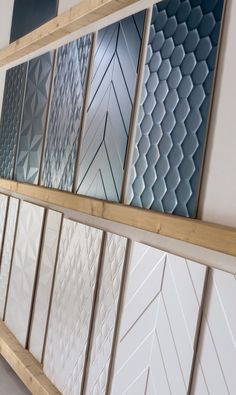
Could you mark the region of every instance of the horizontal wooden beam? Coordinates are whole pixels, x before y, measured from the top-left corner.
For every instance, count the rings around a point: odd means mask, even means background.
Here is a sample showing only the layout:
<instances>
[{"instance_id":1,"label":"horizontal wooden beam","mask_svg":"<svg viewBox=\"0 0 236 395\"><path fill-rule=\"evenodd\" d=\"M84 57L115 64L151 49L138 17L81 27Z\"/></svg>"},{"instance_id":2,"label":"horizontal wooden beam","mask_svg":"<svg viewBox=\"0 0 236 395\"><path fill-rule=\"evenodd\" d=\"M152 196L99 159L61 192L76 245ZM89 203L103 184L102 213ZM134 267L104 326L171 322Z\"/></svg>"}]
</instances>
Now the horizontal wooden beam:
<instances>
[{"instance_id":1,"label":"horizontal wooden beam","mask_svg":"<svg viewBox=\"0 0 236 395\"><path fill-rule=\"evenodd\" d=\"M0 321L0 353L2 356L8 363L17 375L29 390L32 394L39 395L59 395L61 394L56 388L49 380L46 376L43 371L42 365L37 362L35 358L31 355L29 351L24 349L2 321Z\"/></svg>"},{"instance_id":2,"label":"horizontal wooden beam","mask_svg":"<svg viewBox=\"0 0 236 395\"><path fill-rule=\"evenodd\" d=\"M0 189L10 194L14 194L22 196L27 199L35 199L46 204L50 204L106 220L140 229L158 235L189 243L196 246L203 247L218 252L236 257L236 229L224 226L209 223L194 219L190 219L173 215L159 213L151 210L147 210L116 203L109 202L75 194L38 186L8 180L0 179Z\"/></svg>"},{"instance_id":3,"label":"horizontal wooden beam","mask_svg":"<svg viewBox=\"0 0 236 395\"><path fill-rule=\"evenodd\" d=\"M106 17L110 16L116 12L128 7L133 4L138 2L138 0L82 0L79 4L75 6L46 23L37 29L12 43L8 46L0 51L0 66L5 66L12 62L16 61L31 53L48 46L48 45L56 42L60 39L66 36L101 20Z\"/></svg>"}]
</instances>

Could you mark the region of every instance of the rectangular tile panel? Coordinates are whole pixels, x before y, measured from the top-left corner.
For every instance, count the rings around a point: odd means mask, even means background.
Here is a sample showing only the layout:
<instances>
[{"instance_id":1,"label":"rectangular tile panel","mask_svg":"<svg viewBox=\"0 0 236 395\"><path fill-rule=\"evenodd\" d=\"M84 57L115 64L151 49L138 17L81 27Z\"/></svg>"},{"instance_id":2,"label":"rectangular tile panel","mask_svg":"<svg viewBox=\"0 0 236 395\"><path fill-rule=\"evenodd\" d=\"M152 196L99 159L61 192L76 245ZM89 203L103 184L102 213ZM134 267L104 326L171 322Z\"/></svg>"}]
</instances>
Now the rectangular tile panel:
<instances>
[{"instance_id":1,"label":"rectangular tile panel","mask_svg":"<svg viewBox=\"0 0 236 395\"><path fill-rule=\"evenodd\" d=\"M49 91L51 79L53 57L53 53L47 53L34 59L29 62L25 95L23 113L22 126L20 132L15 173L15 178L20 181L36 184L38 183L39 172L42 152L42 148L46 124L46 118L49 99Z\"/></svg>"},{"instance_id":2,"label":"rectangular tile panel","mask_svg":"<svg viewBox=\"0 0 236 395\"><path fill-rule=\"evenodd\" d=\"M75 166L77 155L84 95L92 37L87 35L58 49L57 56L54 84L47 136L43 163L43 167L41 184L47 186L71 191L73 182Z\"/></svg>"},{"instance_id":3,"label":"rectangular tile panel","mask_svg":"<svg viewBox=\"0 0 236 395\"><path fill-rule=\"evenodd\" d=\"M37 285L34 303L34 309L31 323L31 327L29 343L29 350L39 362L41 362L45 336L46 327L49 310L50 298L52 290L57 251L61 224L62 214L51 210L48 210L46 218L41 255Z\"/></svg>"},{"instance_id":4,"label":"rectangular tile panel","mask_svg":"<svg viewBox=\"0 0 236 395\"><path fill-rule=\"evenodd\" d=\"M236 313L235 309L236 291L236 276L213 269L210 273L207 288L207 294L202 323L196 364L194 374L193 384L191 392L192 395L205 394L223 395L234 394L236 386L235 365L236 367Z\"/></svg>"},{"instance_id":5,"label":"rectangular tile panel","mask_svg":"<svg viewBox=\"0 0 236 395\"><path fill-rule=\"evenodd\" d=\"M22 345L25 346L27 338L31 307L37 267L43 221L44 217L44 208L22 201L20 206L19 217L16 235L12 266L6 310L5 322L8 327Z\"/></svg>"},{"instance_id":6,"label":"rectangular tile panel","mask_svg":"<svg viewBox=\"0 0 236 395\"><path fill-rule=\"evenodd\" d=\"M194 345L204 285L206 268L200 265L141 244L135 243L129 267L123 310L114 366L114 375L112 385L112 395L127 394L131 395L160 394L170 394L187 395L194 351Z\"/></svg>"},{"instance_id":7,"label":"rectangular tile panel","mask_svg":"<svg viewBox=\"0 0 236 395\"><path fill-rule=\"evenodd\" d=\"M94 297L94 293L100 254L101 243L102 239L102 231L68 220L64 220L61 238L51 310L46 346L44 362L44 371L49 378L64 395L71 395L70 388L73 388L73 393L79 394L85 359L85 355L88 339L90 322Z\"/></svg>"},{"instance_id":8,"label":"rectangular tile panel","mask_svg":"<svg viewBox=\"0 0 236 395\"><path fill-rule=\"evenodd\" d=\"M86 386L83 394L97 394L102 395L106 393L106 389L114 334L117 315L118 303L120 295L121 286L127 242L127 239L113 234L108 234L107 239L103 264L100 281L100 285L96 303L96 311L93 326L93 332L91 340L91 346L89 352L89 359L87 369ZM69 392L72 395L77 395L72 386Z\"/></svg>"},{"instance_id":9,"label":"rectangular tile panel","mask_svg":"<svg viewBox=\"0 0 236 395\"><path fill-rule=\"evenodd\" d=\"M1 194L0 195L0 257L1 255L2 247L3 237L4 239L5 228L5 224L7 212L8 198L8 196Z\"/></svg>"},{"instance_id":10,"label":"rectangular tile panel","mask_svg":"<svg viewBox=\"0 0 236 395\"><path fill-rule=\"evenodd\" d=\"M116 201L120 199L126 150L137 75L137 71L141 45L145 12L141 12L99 31L94 62L94 70L90 90L90 95L86 123L79 160L78 177L76 184L78 193L104 199Z\"/></svg>"},{"instance_id":11,"label":"rectangular tile panel","mask_svg":"<svg viewBox=\"0 0 236 395\"><path fill-rule=\"evenodd\" d=\"M210 106L217 52L224 0L209 1L205 0L194 1L188 0L184 1L166 0L154 5L148 46L136 139L134 148L130 184L127 200L132 205L184 216L194 217L196 213L201 176L201 172Z\"/></svg>"},{"instance_id":12,"label":"rectangular tile panel","mask_svg":"<svg viewBox=\"0 0 236 395\"><path fill-rule=\"evenodd\" d=\"M12 258L16 226L17 217L19 204L19 200L14 198L10 197L9 204L7 219L5 235L4 243L2 251L2 257L0 269L0 318L2 321L4 314L7 292ZM1 213L1 208L0 211Z\"/></svg>"}]
</instances>

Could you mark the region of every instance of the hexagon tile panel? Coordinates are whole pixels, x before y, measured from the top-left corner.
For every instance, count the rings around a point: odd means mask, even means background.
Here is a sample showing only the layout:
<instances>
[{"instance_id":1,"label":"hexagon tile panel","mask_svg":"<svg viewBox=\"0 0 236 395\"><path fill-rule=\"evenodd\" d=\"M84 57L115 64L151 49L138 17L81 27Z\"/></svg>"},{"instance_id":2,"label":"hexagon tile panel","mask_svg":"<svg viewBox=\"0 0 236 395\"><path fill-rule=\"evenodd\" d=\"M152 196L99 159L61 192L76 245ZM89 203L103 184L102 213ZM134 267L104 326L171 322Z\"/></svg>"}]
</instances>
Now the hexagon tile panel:
<instances>
[{"instance_id":1,"label":"hexagon tile panel","mask_svg":"<svg viewBox=\"0 0 236 395\"><path fill-rule=\"evenodd\" d=\"M92 40L91 35L87 35L58 49L53 92L45 150L43 162L42 178L41 184L45 186L71 191L73 183L75 166L77 155L79 136L80 133L81 119L89 58Z\"/></svg>"},{"instance_id":2,"label":"hexagon tile panel","mask_svg":"<svg viewBox=\"0 0 236 395\"><path fill-rule=\"evenodd\" d=\"M54 288L46 346L44 361L44 369L46 374L61 392L65 395L71 395L70 388L73 388L73 393L79 394L81 385L90 325L98 268L102 238L102 231L68 220L64 220L61 239Z\"/></svg>"},{"instance_id":3,"label":"hexagon tile panel","mask_svg":"<svg viewBox=\"0 0 236 395\"><path fill-rule=\"evenodd\" d=\"M7 71L6 78L3 102L1 122L0 123L0 177L11 179L13 176L13 172L15 161L18 137L19 132L21 125L22 112L27 69L27 63L18 66Z\"/></svg>"},{"instance_id":4,"label":"hexagon tile panel","mask_svg":"<svg viewBox=\"0 0 236 395\"><path fill-rule=\"evenodd\" d=\"M154 5L146 62L143 87L137 131L133 157L130 184L127 201L133 205L185 216L195 217L196 212L207 127L219 36L224 0L166 0Z\"/></svg>"},{"instance_id":5,"label":"hexagon tile panel","mask_svg":"<svg viewBox=\"0 0 236 395\"><path fill-rule=\"evenodd\" d=\"M29 63L25 96L23 114L22 127L20 133L15 174L15 178L19 181L23 181L36 184L38 183L39 170L40 166L43 141L46 124L46 119L49 96L50 79L52 70L52 53L47 53L30 61Z\"/></svg>"},{"instance_id":6,"label":"hexagon tile panel","mask_svg":"<svg viewBox=\"0 0 236 395\"><path fill-rule=\"evenodd\" d=\"M78 193L100 198L116 201L120 198L126 149L135 88L142 36L144 19L144 11L138 14L125 19L104 29L99 32L94 62L94 74L91 84L89 106L87 112L86 125L81 148L76 186Z\"/></svg>"},{"instance_id":7,"label":"hexagon tile panel","mask_svg":"<svg viewBox=\"0 0 236 395\"><path fill-rule=\"evenodd\" d=\"M175 394L186 395L190 384L191 369L194 358L194 352L205 281L206 268L203 266L141 244L135 243L129 267L122 314L114 365L114 374L112 382L111 395Z\"/></svg>"}]
</instances>

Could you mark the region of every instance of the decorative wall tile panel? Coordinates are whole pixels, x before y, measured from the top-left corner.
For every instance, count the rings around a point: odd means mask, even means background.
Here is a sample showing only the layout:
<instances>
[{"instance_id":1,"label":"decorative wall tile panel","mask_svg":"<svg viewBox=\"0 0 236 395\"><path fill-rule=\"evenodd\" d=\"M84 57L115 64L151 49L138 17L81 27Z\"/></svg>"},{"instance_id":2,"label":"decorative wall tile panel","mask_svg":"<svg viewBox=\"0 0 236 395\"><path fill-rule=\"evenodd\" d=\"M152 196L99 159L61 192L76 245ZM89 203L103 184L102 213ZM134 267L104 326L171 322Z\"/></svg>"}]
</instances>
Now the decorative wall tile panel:
<instances>
[{"instance_id":1,"label":"decorative wall tile panel","mask_svg":"<svg viewBox=\"0 0 236 395\"><path fill-rule=\"evenodd\" d=\"M49 91L52 68L52 61L53 57L52 53L47 53L30 61L29 63L23 114L22 127L20 133L16 167L16 180L37 184L41 159L44 134L46 125L46 119L49 96Z\"/></svg>"},{"instance_id":2,"label":"decorative wall tile panel","mask_svg":"<svg viewBox=\"0 0 236 395\"><path fill-rule=\"evenodd\" d=\"M59 237L61 224L62 215L56 211L49 210L47 214L44 233L43 243L41 253L41 259L34 305L34 310L32 318L29 346L30 351L39 362L41 362L45 336L46 327L49 310L50 297L52 290L53 281Z\"/></svg>"},{"instance_id":3,"label":"decorative wall tile panel","mask_svg":"<svg viewBox=\"0 0 236 395\"><path fill-rule=\"evenodd\" d=\"M18 135L21 125L22 110L27 69L27 63L24 63L7 71L6 78L1 120L0 125L0 177L11 179L12 178L16 154Z\"/></svg>"},{"instance_id":4,"label":"decorative wall tile panel","mask_svg":"<svg viewBox=\"0 0 236 395\"><path fill-rule=\"evenodd\" d=\"M13 253L14 237L15 237L16 225L18 209L19 204L19 200L11 197L9 203L5 235L4 243L2 253L2 259L0 269L0 319L3 319L5 307L7 291L9 281L9 277L12 257ZM0 211L2 213L1 208Z\"/></svg>"},{"instance_id":5,"label":"decorative wall tile panel","mask_svg":"<svg viewBox=\"0 0 236 395\"><path fill-rule=\"evenodd\" d=\"M38 258L44 214L44 208L22 201L20 207L19 217L16 235L12 266L7 303L5 320L8 327L22 345L25 346L27 338L30 315Z\"/></svg>"},{"instance_id":6,"label":"decorative wall tile panel","mask_svg":"<svg viewBox=\"0 0 236 395\"><path fill-rule=\"evenodd\" d=\"M0 257L1 255L2 246L3 236L4 238L5 223L7 212L8 197L5 195L0 194Z\"/></svg>"},{"instance_id":7,"label":"decorative wall tile panel","mask_svg":"<svg viewBox=\"0 0 236 395\"><path fill-rule=\"evenodd\" d=\"M216 270L210 272L207 290L207 294L200 335L197 358L195 369L192 389L191 394L197 395L200 394L207 394L226 395L235 393L236 383L235 371L236 361L236 315L235 311L236 289L236 279L233 275Z\"/></svg>"},{"instance_id":8,"label":"decorative wall tile panel","mask_svg":"<svg viewBox=\"0 0 236 395\"><path fill-rule=\"evenodd\" d=\"M54 89L52 99L44 159L43 163L42 184L46 186L67 190L71 190L72 186L78 147L78 143L80 131L82 110L83 105L89 57L92 39L91 34L81 38L58 49L54 85Z\"/></svg>"},{"instance_id":9,"label":"decorative wall tile panel","mask_svg":"<svg viewBox=\"0 0 236 395\"><path fill-rule=\"evenodd\" d=\"M44 369L46 374L50 379L64 395L71 395L67 388L73 388L73 393L79 394L88 339L89 329L99 260L102 237L102 231L68 220L64 220L61 238L51 310L44 362Z\"/></svg>"},{"instance_id":10,"label":"decorative wall tile panel","mask_svg":"<svg viewBox=\"0 0 236 395\"><path fill-rule=\"evenodd\" d=\"M78 193L100 198L118 201L120 197L123 177L123 172L128 136L131 115L136 82L144 19L144 12L138 14L125 19L104 29L99 32L94 62L94 75L91 83L89 103L85 130L79 159L78 178L76 182Z\"/></svg>"},{"instance_id":11,"label":"decorative wall tile panel","mask_svg":"<svg viewBox=\"0 0 236 395\"><path fill-rule=\"evenodd\" d=\"M224 1L220 0L211 1L205 0L193 1L165 0L154 5L146 63L136 139L133 156L133 162L128 201L133 205L185 216L195 217L198 195L210 104L221 20Z\"/></svg>"},{"instance_id":12,"label":"decorative wall tile panel","mask_svg":"<svg viewBox=\"0 0 236 395\"><path fill-rule=\"evenodd\" d=\"M143 245L135 243L132 257L129 267L125 297L114 367L114 375L112 385L112 395L118 395L127 394L131 395L160 394L186 394L188 390L193 354L194 345L205 278L206 268L200 265Z\"/></svg>"},{"instance_id":13,"label":"decorative wall tile panel","mask_svg":"<svg viewBox=\"0 0 236 395\"><path fill-rule=\"evenodd\" d=\"M90 351L90 356L87 369L88 373L86 384L85 394L97 394L101 395L105 394L108 376L108 372L112 347L115 326L117 314L118 302L120 294L122 276L123 272L126 249L127 239L113 234L108 234L102 271L99 291L97 299L97 305ZM76 395L72 387L68 393Z\"/></svg>"}]
</instances>

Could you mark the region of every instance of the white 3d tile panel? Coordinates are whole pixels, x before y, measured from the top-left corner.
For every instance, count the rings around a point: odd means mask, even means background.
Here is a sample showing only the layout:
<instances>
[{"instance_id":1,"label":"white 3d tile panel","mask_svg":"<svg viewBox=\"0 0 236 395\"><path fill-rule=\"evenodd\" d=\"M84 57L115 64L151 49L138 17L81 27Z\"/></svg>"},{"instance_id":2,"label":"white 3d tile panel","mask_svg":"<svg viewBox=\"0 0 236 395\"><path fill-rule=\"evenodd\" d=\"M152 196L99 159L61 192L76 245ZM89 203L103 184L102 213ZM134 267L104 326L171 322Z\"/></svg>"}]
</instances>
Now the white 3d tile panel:
<instances>
[{"instance_id":1,"label":"white 3d tile panel","mask_svg":"<svg viewBox=\"0 0 236 395\"><path fill-rule=\"evenodd\" d=\"M73 388L73 393L79 394L80 390L85 358L85 354L88 341L89 330L99 261L102 238L102 231L68 220L64 220L63 225L58 259L49 324L44 361L44 371L49 378L64 395L72 395L69 388Z\"/></svg>"},{"instance_id":2,"label":"white 3d tile panel","mask_svg":"<svg viewBox=\"0 0 236 395\"><path fill-rule=\"evenodd\" d=\"M101 395L105 394L107 383L114 332L116 322L118 305L120 294L123 271L124 267L127 239L113 234L108 233L107 239L99 290L97 301L93 333L91 341L90 356L87 369L88 373L86 381L87 382L84 393L87 394L97 394ZM72 391L69 393L76 395Z\"/></svg>"},{"instance_id":3,"label":"white 3d tile panel","mask_svg":"<svg viewBox=\"0 0 236 395\"><path fill-rule=\"evenodd\" d=\"M231 395L235 394L236 388L236 376L235 372L236 364L236 310L235 306L236 298L236 276L217 270L210 271L207 289L207 293L202 323L197 357L191 394L194 395L203 395L207 394L214 395Z\"/></svg>"},{"instance_id":4,"label":"white 3d tile panel","mask_svg":"<svg viewBox=\"0 0 236 395\"><path fill-rule=\"evenodd\" d=\"M11 197L9 203L8 214L7 219L5 236L3 248L2 253L2 259L0 269L0 319L3 319L6 299L7 290L9 281L9 276L10 270L13 251L14 240L16 227L17 216L19 204L19 200Z\"/></svg>"},{"instance_id":5,"label":"white 3d tile panel","mask_svg":"<svg viewBox=\"0 0 236 395\"><path fill-rule=\"evenodd\" d=\"M44 209L40 207L27 202L21 201L16 236L9 287L9 291L7 301L5 322L8 327L22 345L26 345L32 300L40 245L41 235L44 217Z\"/></svg>"},{"instance_id":6,"label":"white 3d tile panel","mask_svg":"<svg viewBox=\"0 0 236 395\"><path fill-rule=\"evenodd\" d=\"M50 297L52 289L53 278L56 260L57 250L61 224L62 214L51 210L48 210L46 219L43 242L41 254L41 258L35 298L33 315L32 318L31 329L29 343L29 350L39 362L41 362L45 336L46 327L49 309Z\"/></svg>"},{"instance_id":7,"label":"white 3d tile panel","mask_svg":"<svg viewBox=\"0 0 236 395\"><path fill-rule=\"evenodd\" d=\"M5 195L0 194L0 255L1 253L2 247L2 243L4 234L5 222L7 211L8 197Z\"/></svg>"},{"instance_id":8,"label":"white 3d tile panel","mask_svg":"<svg viewBox=\"0 0 236 395\"><path fill-rule=\"evenodd\" d=\"M112 395L120 395L171 394L186 395L188 390L194 351L194 345L205 279L206 268L200 265L146 246L135 242L129 269L122 316L114 364L114 373L111 392Z\"/></svg>"}]
</instances>

